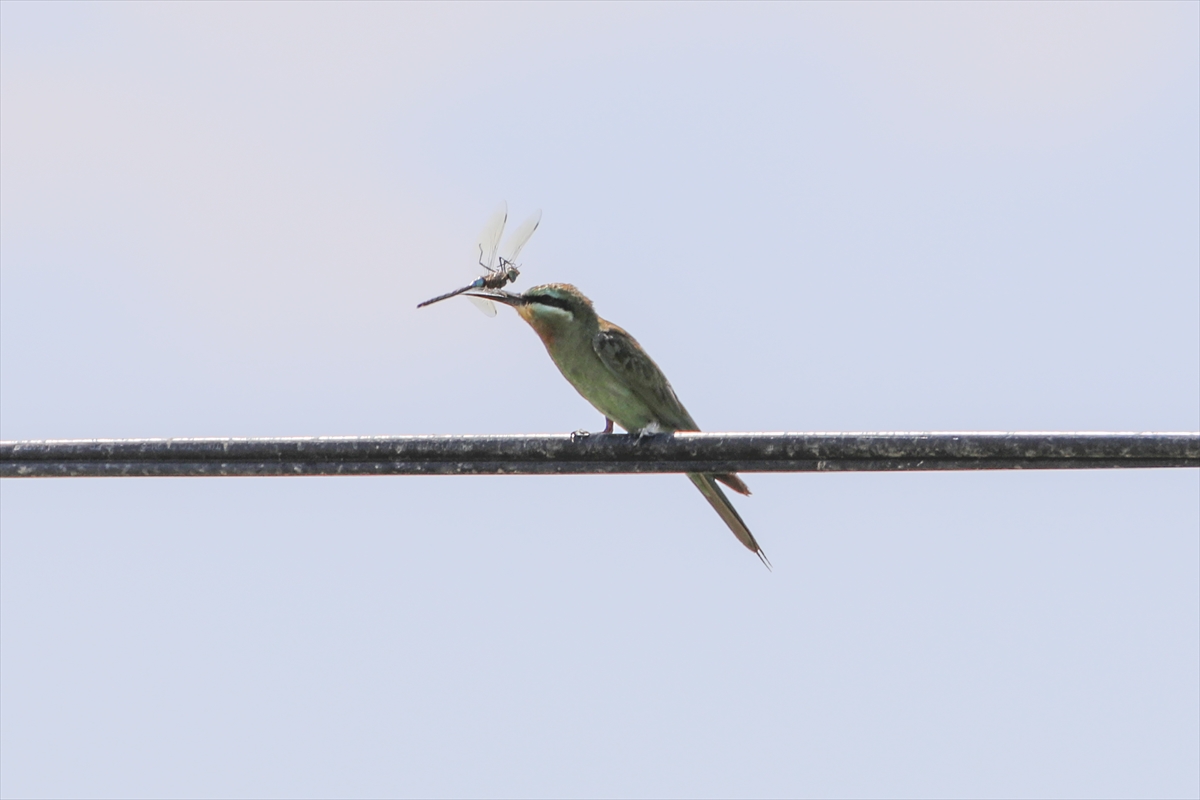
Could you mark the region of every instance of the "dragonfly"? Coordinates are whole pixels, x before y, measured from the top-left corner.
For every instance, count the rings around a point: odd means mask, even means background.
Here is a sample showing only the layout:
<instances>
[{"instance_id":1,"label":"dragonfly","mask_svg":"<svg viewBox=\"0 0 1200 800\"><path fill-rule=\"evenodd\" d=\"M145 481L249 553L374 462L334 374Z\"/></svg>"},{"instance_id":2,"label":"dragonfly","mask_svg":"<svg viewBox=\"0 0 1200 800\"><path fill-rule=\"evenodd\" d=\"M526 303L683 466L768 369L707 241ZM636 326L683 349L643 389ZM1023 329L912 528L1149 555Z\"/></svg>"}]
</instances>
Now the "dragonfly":
<instances>
[{"instance_id":1,"label":"dragonfly","mask_svg":"<svg viewBox=\"0 0 1200 800\"><path fill-rule=\"evenodd\" d=\"M502 251L498 249L507 218L507 205L503 200L490 217L479 237L479 266L483 268L483 275L468 285L417 304L419 308L456 296L468 291L481 289L498 290L510 283L515 282L520 272L515 260L540 223L541 211L536 211L511 234ZM497 312L494 303L481 297L468 297L486 316L495 316Z\"/></svg>"}]
</instances>

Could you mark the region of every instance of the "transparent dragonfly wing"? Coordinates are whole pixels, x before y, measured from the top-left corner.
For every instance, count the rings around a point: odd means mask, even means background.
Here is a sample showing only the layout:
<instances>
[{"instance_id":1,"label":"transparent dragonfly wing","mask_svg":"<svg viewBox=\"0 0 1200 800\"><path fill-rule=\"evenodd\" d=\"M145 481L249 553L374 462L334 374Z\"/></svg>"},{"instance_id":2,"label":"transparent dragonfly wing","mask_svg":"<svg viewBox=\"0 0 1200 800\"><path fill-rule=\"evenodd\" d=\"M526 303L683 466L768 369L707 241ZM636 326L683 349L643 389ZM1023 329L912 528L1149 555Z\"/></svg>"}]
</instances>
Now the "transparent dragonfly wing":
<instances>
[{"instance_id":1,"label":"transparent dragonfly wing","mask_svg":"<svg viewBox=\"0 0 1200 800\"><path fill-rule=\"evenodd\" d=\"M492 301L473 296L468 296L469 300L487 316L492 317L496 316L497 312L496 306Z\"/></svg>"},{"instance_id":2,"label":"transparent dragonfly wing","mask_svg":"<svg viewBox=\"0 0 1200 800\"><path fill-rule=\"evenodd\" d=\"M499 245L507 219L507 205L505 201L501 201L489 218L479 236L478 248L479 264L476 272L486 275L496 268L496 258ZM496 316L497 310L494 303L486 299L475 297L467 297L481 312L490 317Z\"/></svg>"},{"instance_id":3,"label":"transparent dragonfly wing","mask_svg":"<svg viewBox=\"0 0 1200 800\"><path fill-rule=\"evenodd\" d=\"M538 210L511 234L505 245L501 258L502 263L514 261L517 256L539 225L542 211ZM496 216L489 222L481 239L481 246L488 259L485 263L492 267L496 267L495 258L496 248L503 226L503 221L498 228L494 225ZM469 298L486 316L495 316L497 312L494 302L478 297ZM495 213L499 214L504 210L504 206ZM487 238L494 232L496 238Z\"/></svg>"},{"instance_id":4,"label":"transparent dragonfly wing","mask_svg":"<svg viewBox=\"0 0 1200 800\"><path fill-rule=\"evenodd\" d=\"M478 239L477 269L472 271L485 277L499 274L496 262L497 251L507 218L507 204L502 200L489 218ZM482 278L474 278L467 286L420 303L417 307L421 308L461 294L478 286L494 285L494 281L485 282ZM494 303L484 298L468 297L474 305L490 318L496 316L497 310ZM529 234L525 234L526 240Z\"/></svg>"},{"instance_id":5,"label":"transparent dragonfly wing","mask_svg":"<svg viewBox=\"0 0 1200 800\"><path fill-rule=\"evenodd\" d=\"M507 203L502 201L489 218L479 237L479 257L485 273L496 267L496 254L507 218Z\"/></svg>"},{"instance_id":6,"label":"transparent dragonfly wing","mask_svg":"<svg viewBox=\"0 0 1200 800\"><path fill-rule=\"evenodd\" d=\"M505 260L511 262L515 260L522 249L536 230L540 222L542 214L541 210L537 210L513 232L505 243L501 256Z\"/></svg>"}]
</instances>

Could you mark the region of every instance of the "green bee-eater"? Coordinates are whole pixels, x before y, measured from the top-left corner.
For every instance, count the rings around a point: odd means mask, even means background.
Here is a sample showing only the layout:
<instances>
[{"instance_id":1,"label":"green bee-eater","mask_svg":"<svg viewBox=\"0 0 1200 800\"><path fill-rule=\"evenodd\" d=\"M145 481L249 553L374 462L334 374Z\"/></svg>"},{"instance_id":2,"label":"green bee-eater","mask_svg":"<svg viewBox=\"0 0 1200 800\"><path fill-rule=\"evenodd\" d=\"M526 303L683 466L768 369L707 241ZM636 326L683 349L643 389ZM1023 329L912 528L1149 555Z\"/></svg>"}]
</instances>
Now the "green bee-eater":
<instances>
[{"instance_id":1,"label":"green bee-eater","mask_svg":"<svg viewBox=\"0 0 1200 800\"><path fill-rule=\"evenodd\" d=\"M480 292L476 295L512 306L540 337L554 363L579 393L607 418L606 432L611 432L613 422L635 435L699 430L660 369L628 332L596 315L590 300L571 284L550 284L535 287L520 295L504 292ZM769 563L754 537L716 481L742 494L751 493L737 474L688 473L688 476L740 541L769 567Z\"/></svg>"}]
</instances>

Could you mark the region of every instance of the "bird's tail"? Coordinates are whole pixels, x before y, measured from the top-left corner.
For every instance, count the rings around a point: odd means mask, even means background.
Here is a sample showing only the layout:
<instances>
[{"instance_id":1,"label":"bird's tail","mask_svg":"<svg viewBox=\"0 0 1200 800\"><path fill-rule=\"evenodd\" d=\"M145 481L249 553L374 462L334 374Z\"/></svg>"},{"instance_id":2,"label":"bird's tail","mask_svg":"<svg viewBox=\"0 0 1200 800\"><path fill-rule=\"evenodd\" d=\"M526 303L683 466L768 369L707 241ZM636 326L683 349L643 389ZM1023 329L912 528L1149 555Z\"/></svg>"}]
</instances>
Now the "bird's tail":
<instances>
[{"instance_id":1,"label":"bird's tail","mask_svg":"<svg viewBox=\"0 0 1200 800\"><path fill-rule=\"evenodd\" d=\"M758 556L767 567L771 568L770 562L750 531L721 488L717 484L715 476L701 473L687 473L690 479L742 544Z\"/></svg>"},{"instance_id":2,"label":"bird's tail","mask_svg":"<svg viewBox=\"0 0 1200 800\"><path fill-rule=\"evenodd\" d=\"M715 474L711 477L737 492L744 495L750 495L751 491L741 478L737 474L731 473Z\"/></svg>"}]
</instances>

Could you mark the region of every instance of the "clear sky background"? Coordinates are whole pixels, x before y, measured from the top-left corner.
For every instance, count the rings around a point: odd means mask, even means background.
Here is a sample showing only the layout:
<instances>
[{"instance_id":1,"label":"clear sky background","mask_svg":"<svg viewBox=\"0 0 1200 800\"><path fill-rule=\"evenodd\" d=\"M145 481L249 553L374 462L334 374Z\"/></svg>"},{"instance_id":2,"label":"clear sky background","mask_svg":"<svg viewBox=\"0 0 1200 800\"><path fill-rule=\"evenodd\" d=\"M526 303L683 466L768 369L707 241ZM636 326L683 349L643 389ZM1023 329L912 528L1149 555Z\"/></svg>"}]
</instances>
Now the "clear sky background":
<instances>
[{"instance_id":1,"label":"clear sky background","mask_svg":"<svg viewBox=\"0 0 1200 800\"><path fill-rule=\"evenodd\" d=\"M2 438L340 435L598 430L603 420L561 378L532 332L509 310L490 320L461 299L418 311L414 304L471 278L476 235L498 200L507 199L514 221L544 208L517 287L572 281L646 347L707 431L1200 430L1200 4L749 5L1 4L0 12L0 425ZM1017 473L746 475L755 496L734 501L777 567L772 574L738 543L683 476L9 480L0 485L0 793L7 797L505 796L1180 797L1200 795L1200 475L1194 470Z\"/></svg>"}]
</instances>

